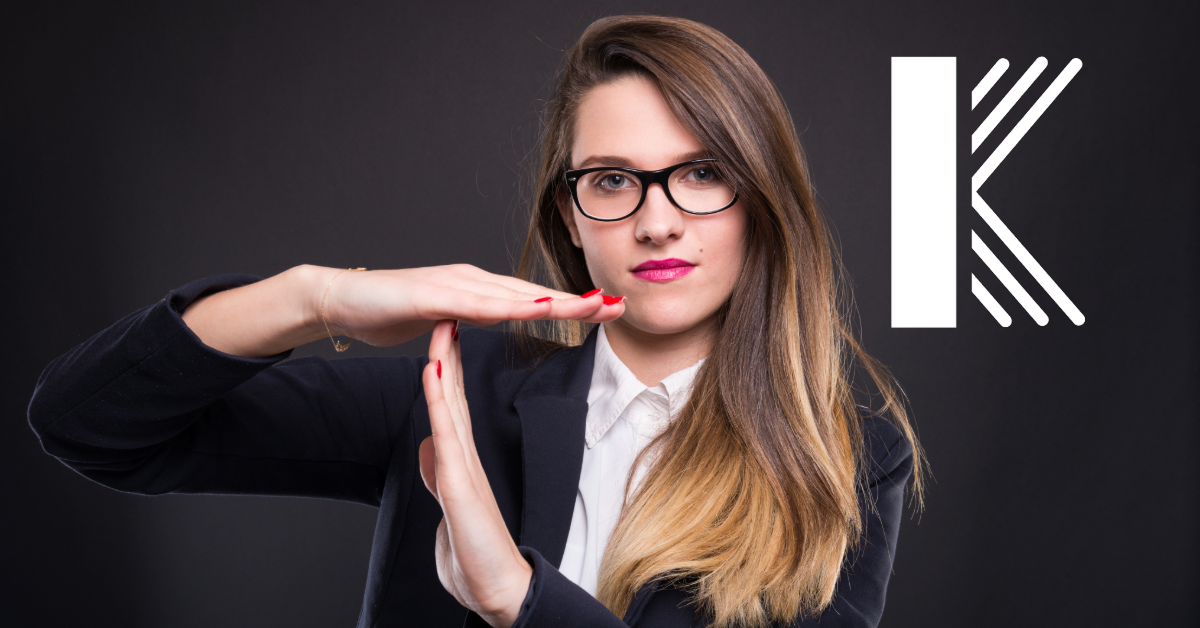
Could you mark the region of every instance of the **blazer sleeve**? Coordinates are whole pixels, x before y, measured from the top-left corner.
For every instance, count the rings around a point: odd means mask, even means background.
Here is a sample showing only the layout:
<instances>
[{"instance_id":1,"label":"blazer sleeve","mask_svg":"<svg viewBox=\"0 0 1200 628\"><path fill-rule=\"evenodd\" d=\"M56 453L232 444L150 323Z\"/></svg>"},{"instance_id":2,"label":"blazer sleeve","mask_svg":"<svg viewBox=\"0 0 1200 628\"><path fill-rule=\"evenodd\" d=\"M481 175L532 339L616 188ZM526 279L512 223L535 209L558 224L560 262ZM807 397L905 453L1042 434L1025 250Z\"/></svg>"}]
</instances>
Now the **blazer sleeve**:
<instances>
[{"instance_id":1,"label":"blazer sleeve","mask_svg":"<svg viewBox=\"0 0 1200 628\"><path fill-rule=\"evenodd\" d=\"M858 545L847 554L833 601L819 616L798 618L789 625L793 628L875 628L882 617L888 582L894 560L903 505L904 488L913 471L912 445L885 419L872 415L864 419L867 456L866 478L859 492L859 502L864 524L864 533ZM566 625L593 628L689 628L707 625L706 621L694 617L692 612L680 612L691 603L682 591L672 589L656 590L651 583L635 596L624 619L618 618L597 600L563 575L534 549L522 546L520 550L533 567L534 572L529 591L513 628L546 628Z\"/></svg>"},{"instance_id":2,"label":"blazer sleeve","mask_svg":"<svg viewBox=\"0 0 1200 628\"><path fill-rule=\"evenodd\" d=\"M180 315L191 302L206 294L258 281L250 275L224 275L195 281L169 293L162 301L133 313L53 361L40 376L27 415L45 450L84 476L117 490L152 495L172 492L279 495L331 498L379 506L393 441L410 420L424 359L380 358L327 360L311 357L282 362L291 352L260 359L232 356L206 346L185 324Z\"/></svg>"}]
</instances>

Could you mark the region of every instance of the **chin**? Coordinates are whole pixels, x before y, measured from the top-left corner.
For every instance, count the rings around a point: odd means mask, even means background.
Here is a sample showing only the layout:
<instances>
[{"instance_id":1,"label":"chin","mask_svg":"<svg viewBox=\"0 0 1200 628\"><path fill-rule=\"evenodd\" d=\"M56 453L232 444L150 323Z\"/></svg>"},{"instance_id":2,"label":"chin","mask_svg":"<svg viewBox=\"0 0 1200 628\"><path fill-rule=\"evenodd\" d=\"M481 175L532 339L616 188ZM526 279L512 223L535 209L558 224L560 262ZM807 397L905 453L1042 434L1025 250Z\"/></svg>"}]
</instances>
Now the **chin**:
<instances>
[{"instance_id":1,"label":"chin","mask_svg":"<svg viewBox=\"0 0 1200 628\"><path fill-rule=\"evenodd\" d=\"M717 309L712 307L712 312L707 312L707 308L697 308L694 303L689 303L682 300L671 299L649 304L644 307L634 308L628 305L621 320L627 324L646 333L659 334L672 334L686 331L707 320Z\"/></svg>"}]
</instances>

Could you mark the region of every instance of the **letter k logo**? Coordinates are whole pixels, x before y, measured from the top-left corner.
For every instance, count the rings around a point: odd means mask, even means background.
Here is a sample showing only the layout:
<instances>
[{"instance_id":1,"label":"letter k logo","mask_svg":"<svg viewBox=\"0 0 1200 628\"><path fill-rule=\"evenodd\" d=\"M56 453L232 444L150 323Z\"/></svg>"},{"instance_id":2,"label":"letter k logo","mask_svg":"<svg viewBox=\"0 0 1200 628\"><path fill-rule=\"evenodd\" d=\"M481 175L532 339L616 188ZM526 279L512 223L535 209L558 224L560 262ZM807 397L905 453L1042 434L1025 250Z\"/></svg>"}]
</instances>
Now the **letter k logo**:
<instances>
[{"instance_id":1,"label":"letter k logo","mask_svg":"<svg viewBox=\"0 0 1200 628\"><path fill-rule=\"evenodd\" d=\"M952 57L893 57L892 62L892 328L943 328L956 326L955 174L956 170L956 59ZM1076 326L1084 324L1084 315L980 195L980 189L1083 66L1079 59L1072 59L1037 99L971 177L971 205L1018 262ZM1047 325L1050 318L974 230L971 237L972 250L1038 325ZM1009 90L970 137L972 154L1007 116L1049 63L1040 56ZM1011 326L1012 317L972 273L972 293L1002 327ZM971 91L971 104L974 109L1008 70L1009 62L1001 58Z\"/></svg>"}]
</instances>

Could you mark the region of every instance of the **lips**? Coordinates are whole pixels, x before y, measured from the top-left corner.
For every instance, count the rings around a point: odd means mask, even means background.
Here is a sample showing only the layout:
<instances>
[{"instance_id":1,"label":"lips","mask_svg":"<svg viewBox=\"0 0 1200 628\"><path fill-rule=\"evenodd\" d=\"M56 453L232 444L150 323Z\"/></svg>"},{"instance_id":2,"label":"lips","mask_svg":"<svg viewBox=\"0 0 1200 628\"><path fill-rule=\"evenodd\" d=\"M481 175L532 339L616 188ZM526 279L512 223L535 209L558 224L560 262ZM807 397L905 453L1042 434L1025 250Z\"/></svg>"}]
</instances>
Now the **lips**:
<instances>
[{"instance_id":1,"label":"lips","mask_svg":"<svg viewBox=\"0 0 1200 628\"><path fill-rule=\"evenodd\" d=\"M635 267L632 272L635 276L643 280L659 282L671 281L685 276L695 268L695 264L679 259L672 258L661 260L649 260Z\"/></svg>"}]
</instances>

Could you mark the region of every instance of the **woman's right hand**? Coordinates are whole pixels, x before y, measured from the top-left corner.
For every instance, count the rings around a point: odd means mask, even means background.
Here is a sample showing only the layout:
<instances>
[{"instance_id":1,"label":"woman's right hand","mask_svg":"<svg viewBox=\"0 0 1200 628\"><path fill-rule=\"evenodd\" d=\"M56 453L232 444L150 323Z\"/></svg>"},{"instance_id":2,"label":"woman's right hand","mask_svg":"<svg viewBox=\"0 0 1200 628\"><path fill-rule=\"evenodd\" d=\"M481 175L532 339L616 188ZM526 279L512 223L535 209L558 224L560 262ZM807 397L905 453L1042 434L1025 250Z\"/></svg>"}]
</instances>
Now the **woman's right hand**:
<instances>
[{"instance_id":1,"label":"woman's right hand","mask_svg":"<svg viewBox=\"0 0 1200 628\"><path fill-rule=\"evenodd\" d=\"M330 335L343 335L375 346L390 346L410 340L431 329L437 320L450 319L483 326L506 320L573 319L596 323L612 321L624 313L624 304L596 294L587 298L557 291L511 277L491 273L469 265L349 272L342 269L303 265L262 281L204 297L190 304L182 316L185 323L206 345L229 354L250 357L267 357Z\"/></svg>"},{"instance_id":2,"label":"woman's right hand","mask_svg":"<svg viewBox=\"0 0 1200 628\"><path fill-rule=\"evenodd\" d=\"M333 334L347 336L375 346L390 346L410 340L432 329L437 320L456 320L478 326L488 326L505 320L572 319L595 323L611 321L624 312L624 303L607 304L598 293L587 298L554 290L515 278L491 273L471 265L460 264L445 266L343 273L338 269L322 269L332 282L325 281L314 305L319 319L320 300L326 284L330 288L325 305L325 320Z\"/></svg>"}]
</instances>

